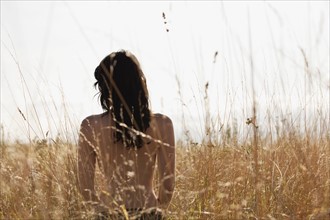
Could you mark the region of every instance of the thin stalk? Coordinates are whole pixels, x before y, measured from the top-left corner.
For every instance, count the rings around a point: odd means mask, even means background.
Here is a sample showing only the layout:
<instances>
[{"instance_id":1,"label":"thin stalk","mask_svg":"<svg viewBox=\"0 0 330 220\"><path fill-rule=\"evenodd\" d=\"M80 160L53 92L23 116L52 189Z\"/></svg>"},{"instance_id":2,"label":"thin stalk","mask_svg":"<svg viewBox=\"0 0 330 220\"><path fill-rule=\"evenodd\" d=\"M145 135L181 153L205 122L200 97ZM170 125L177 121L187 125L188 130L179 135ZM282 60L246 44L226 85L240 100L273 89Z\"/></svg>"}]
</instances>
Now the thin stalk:
<instances>
[{"instance_id":1,"label":"thin stalk","mask_svg":"<svg viewBox=\"0 0 330 220\"><path fill-rule=\"evenodd\" d=\"M251 27L250 12L248 7L248 29L249 41L250 61L251 80L252 92L253 103L252 108L252 114L253 114L252 118L253 124L252 122L253 128L253 152L254 172L254 177L255 193L254 197L255 203L255 212L257 216L260 216L261 212L261 205L259 208L260 197L258 189L259 179L259 170L258 161L259 157L258 152L258 139L256 121L257 110L256 105L255 95L254 78L254 67L252 46Z\"/></svg>"}]
</instances>

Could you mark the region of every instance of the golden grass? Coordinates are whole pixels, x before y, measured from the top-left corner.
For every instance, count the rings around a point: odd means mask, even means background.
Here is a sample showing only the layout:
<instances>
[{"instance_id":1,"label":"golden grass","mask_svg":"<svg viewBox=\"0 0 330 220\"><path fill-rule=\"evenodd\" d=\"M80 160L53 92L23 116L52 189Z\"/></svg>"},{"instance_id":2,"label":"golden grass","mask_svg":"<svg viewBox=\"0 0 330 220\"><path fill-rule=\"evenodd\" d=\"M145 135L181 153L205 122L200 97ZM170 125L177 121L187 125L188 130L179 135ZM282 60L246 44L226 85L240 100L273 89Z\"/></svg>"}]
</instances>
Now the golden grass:
<instances>
[{"instance_id":1,"label":"golden grass","mask_svg":"<svg viewBox=\"0 0 330 220\"><path fill-rule=\"evenodd\" d=\"M239 146L236 141L225 146L220 145L178 145L177 150L177 168L176 172L177 180L174 196L168 211L169 219L307 219L322 219L328 217L330 205L330 136L325 134L314 137L306 135L302 136L294 132L287 132L272 143L260 137L258 141L259 171L255 172L253 161L253 145L248 143ZM1 180L0 219L90 219L91 213L90 208L83 204L76 187L76 145L60 142L48 144L44 141L35 141L29 145L1 143ZM258 183L254 182L256 173L258 174Z\"/></svg>"}]
</instances>

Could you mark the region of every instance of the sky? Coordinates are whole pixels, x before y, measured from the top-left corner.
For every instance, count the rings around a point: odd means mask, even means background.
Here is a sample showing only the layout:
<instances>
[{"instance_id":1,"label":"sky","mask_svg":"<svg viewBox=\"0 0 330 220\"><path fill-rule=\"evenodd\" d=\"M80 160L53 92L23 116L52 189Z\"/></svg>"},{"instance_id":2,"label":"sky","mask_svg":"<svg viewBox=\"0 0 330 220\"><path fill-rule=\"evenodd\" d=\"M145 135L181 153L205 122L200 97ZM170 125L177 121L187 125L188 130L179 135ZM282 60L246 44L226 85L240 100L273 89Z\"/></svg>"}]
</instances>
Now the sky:
<instances>
[{"instance_id":1,"label":"sky","mask_svg":"<svg viewBox=\"0 0 330 220\"><path fill-rule=\"evenodd\" d=\"M158 1L154 2L142 1L1 1L1 122L6 138L18 140L62 136L75 136L82 119L92 114L102 113L93 84L95 80L93 74L96 67L103 58L111 52L123 49L131 51L139 60L147 80L152 110L165 114L172 118L177 138L183 138L186 129L190 130L190 135L200 140L203 136L205 119L220 125L236 120L240 121L239 126L243 127L246 118L251 116L254 96L260 113L260 120L264 120L267 111L275 117L286 114L299 113L307 109L312 117L318 111L329 111L329 1L182 1L176 2Z\"/></svg>"}]
</instances>

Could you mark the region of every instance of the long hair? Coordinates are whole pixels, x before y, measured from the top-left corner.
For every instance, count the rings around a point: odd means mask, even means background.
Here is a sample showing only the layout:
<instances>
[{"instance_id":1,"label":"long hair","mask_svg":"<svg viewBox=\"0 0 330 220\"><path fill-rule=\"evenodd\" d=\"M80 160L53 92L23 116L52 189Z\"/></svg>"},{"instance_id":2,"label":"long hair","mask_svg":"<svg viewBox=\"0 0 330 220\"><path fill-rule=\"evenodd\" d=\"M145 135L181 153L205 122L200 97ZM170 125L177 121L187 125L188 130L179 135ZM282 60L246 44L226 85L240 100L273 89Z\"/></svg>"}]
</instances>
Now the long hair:
<instances>
[{"instance_id":1,"label":"long hair","mask_svg":"<svg viewBox=\"0 0 330 220\"><path fill-rule=\"evenodd\" d=\"M114 133L115 142L120 141L128 148L133 147L139 148L143 146L143 141L140 132L145 132L150 125L150 120L149 97L147 89L146 80L139 63L135 56L129 52L122 50L117 52L114 52L104 58L96 69L94 75L97 81L95 82L94 86L99 88L99 97L101 105L104 111L111 114L114 120L116 129Z\"/></svg>"}]
</instances>

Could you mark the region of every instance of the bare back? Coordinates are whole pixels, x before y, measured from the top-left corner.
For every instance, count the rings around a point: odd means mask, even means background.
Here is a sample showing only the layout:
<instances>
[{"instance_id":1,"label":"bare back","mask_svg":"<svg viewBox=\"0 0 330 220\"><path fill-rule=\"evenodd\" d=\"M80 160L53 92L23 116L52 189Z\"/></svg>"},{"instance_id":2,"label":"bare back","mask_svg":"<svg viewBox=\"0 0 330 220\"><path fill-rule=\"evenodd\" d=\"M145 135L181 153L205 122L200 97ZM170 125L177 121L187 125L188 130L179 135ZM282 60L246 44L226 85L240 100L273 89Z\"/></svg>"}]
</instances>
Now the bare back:
<instances>
[{"instance_id":1,"label":"bare back","mask_svg":"<svg viewBox=\"0 0 330 220\"><path fill-rule=\"evenodd\" d=\"M120 205L125 205L126 208L144 208L157 207L166 208L170 201L174 190L175 174L175 155L173 125L170 119L164 115L158 114L152 115L150 126L145 133L144 144L140 149L128 149L123 146L122 142L118 141L114 141L114 123L109 114L105 115L96 115L86 118L82 123L79 141L78 160L78 171L81 191L86 200L91 200L98 201L94 188L94 181L95 165L97 161L104 176L107 186L106 193L101 196L100 201L109 207L114 208ZM159 192L156 197L153 184L153 177L157 161L159 176Z\"/></svg>"}]
</instances>

